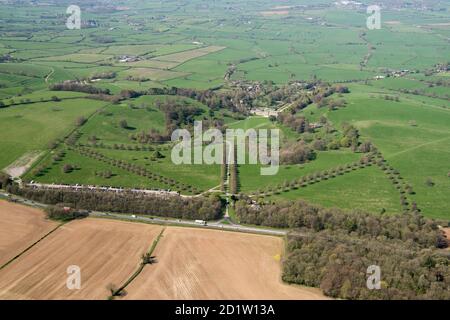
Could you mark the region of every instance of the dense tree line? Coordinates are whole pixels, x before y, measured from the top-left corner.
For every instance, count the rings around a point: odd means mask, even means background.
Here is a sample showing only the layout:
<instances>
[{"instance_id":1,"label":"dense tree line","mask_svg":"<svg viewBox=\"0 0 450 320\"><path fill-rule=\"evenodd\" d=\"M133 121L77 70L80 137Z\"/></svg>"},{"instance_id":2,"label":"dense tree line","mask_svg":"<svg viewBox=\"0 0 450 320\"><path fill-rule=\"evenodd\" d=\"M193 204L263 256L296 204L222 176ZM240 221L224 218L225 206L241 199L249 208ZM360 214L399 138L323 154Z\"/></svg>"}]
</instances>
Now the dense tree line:
<instances>
[{"instance_id":1,"label":"dense tree line","mask_svg":"<svg viewBox=\"0 0 450 320\"><path fill-rule=\"evenodd\" d=\"M150 215L154 216L184 219L193 219L212 220L220 218L222 211L222 204L220 199L216 196L204 197L186 198L179 196L169 196L145 195L140 193L126 192L119 193L81 190L76 191L68 190L39 189L10 187L9 191L25 198L35 201L47 204L54 205L63 203L75 209L79 209L109 212Z\"/></svg>"},{"instance_id":2,"label":"dense tree line","mask_svg":"<svg viewBox=\"0 0 450 320\"><path fill-rule=\"evenodd\" d=\"M399 215L377 215L359 211L349 212L334 208L325 208L300 200L283 202L258 206L251 205L245 200L236 201L236 213L241 223L282 228L306 228L316 232L328 229L334 231L339 230L357 236L369 235L374 238L381 237L406 241L412 241L424 246L445 246L445 241L436 221L426 219L418 213L406 213Z\"/></svg>"},{"instance_id":3,"label":"dense tree line","mask_svg":"<svg viewBox=\"0 0 450 320\"><path fill-rule=\"evenodd\" d=\"M116 72L112 71L108 71L104 72L100 72L94 73L90 76L91 81L93 79L112 79L116 77Z\"/></svg>"},{"instance_id":4,"label":"dense tree line","mask_svg":"<svg viewBox=\"0 0 450 320\"><path fill-rule=\"evenodd\" d=\"M91 86L92 85L83 84L77 81L65 81L63 82L50 85L49 89L53 91L70 91L86 93L91 94L110 94L109 89L102 89Z\"/></svg>"}]
</instances>

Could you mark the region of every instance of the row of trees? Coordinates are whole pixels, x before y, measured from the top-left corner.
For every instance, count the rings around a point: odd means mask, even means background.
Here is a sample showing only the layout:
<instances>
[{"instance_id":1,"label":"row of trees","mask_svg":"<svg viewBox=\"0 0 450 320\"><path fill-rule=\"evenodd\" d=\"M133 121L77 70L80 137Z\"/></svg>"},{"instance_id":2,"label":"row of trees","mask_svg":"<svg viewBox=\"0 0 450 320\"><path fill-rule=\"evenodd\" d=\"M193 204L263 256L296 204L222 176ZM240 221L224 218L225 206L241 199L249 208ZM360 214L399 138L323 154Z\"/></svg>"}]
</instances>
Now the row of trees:
<instances>
[{"instance_id":1,"label":"row of trees","mask_svg":"<svg viewBox=\"0 0 450 320\"><path fill-rule=\"evenodd\" d=\"M29 188L20 188L16 186L9 186L8 191L34 201L54 205L62 203L68 204L71 208L97 211L147 215L183 219L200 219L205 221L219 219L222 213L222 204L220 198L213 195L206 197L185 198L180 196L171 196L145 195L141 193L125 192L120 193L83 190L74 191L70 190L39 189Z\"/></svg>"},{"instance_id":2,"label":"row of trees","mask_svg":"<svg viewBox=\"0 0 450 320\"><path fill-rule=\"evenodd\" d=\"M103 89L94 87L90 85L84 84L77 81L74 81L68 80L61 83L59 83L53 84L49 86L49 89L53 91L70 91L86 93L91 94L104 94L108 95L110 93L109 89Z\"/></svg>"},{"instance_id":3,"label":"row of trees","mask_svg":"<svg viewBox=\"0 0 450 320\"><path fill-rule=\"evenodd\" d=\"M300 188L304 188L310 185L337 177L358 169L364 168L372 165L371 159L367 157L363 157L359 162L350 163L346 165L342 165L328 170L320 171L289 181L285 181L281 184L274 186L269 186L265 189L259 189L251 195L255 196L260 197L265 197L274 195L293 190Z\"/></svg>"},{"instance_id":4,"label":"row of trees","mask_svg":"<svg viewBox=\"0 0 450 320\"><path fill-rule=\"evenodd\" d=\"M78 148L73 150L76 151L82 155L108 164L147 178L154 181L161 183L176 189L177 190L186 191L197 194L201 191L190 185L185 184L170 178L167 178L161 175L151 172L147 169L131 163L125 162L127 161L109 158L102 154L96 151L89 148Z\"/></svg>"},{"instance_id":5,"label":"row of trees","mask_svg":"<svg viewBox=\"0 0 450 320\"><path fill-rule=\"evenodd\" d=\"M230 174L229 181L229 192L232 194L237 194L239 182L238 181L238 173L237 154L237 148L236 146L232 149L234 149L234 153L233 158L229 167L230 172L228 173Z\"/></svg>"},{"instance_id":6,"label":"row of trees","mask_svg":"<svg viewBox=\"0 0 450 320\"><path fill-rule=\"evenodd\" d=\"M225 192L225 183L227 179L228 170L227 169L227 160L226 162L227 156L227 152L226 144L223 144L223 157L221 167L220 187L221 192ZM449 176L450 178L450 174L449 172Z\"/></svg>"},{"instance_id":7,"label":"row of trees","mask_svg":"<svg viewBox=\"0 0 450 320\"><path fill-rule=\"evenodd\" d=\"M89 143L89 147L95 148L106 149L114 150L135 151L153 151L157 150L163 146L157 147L156 147L149 145L144 144L140 145L134 144L119 144L115 143L111 145L110 144L106 144L102 142L98 142L98 140L96 136L92 136L88 138ZM78 146L85 146L81 143L79 143ZM134 137L133 140L135 139Z\"/></svg>"},{"instance_id":8,"label":"row of trees","mask_svg":"<svg viewBox=\"0 0 450 320\"><path fill-rule=\"evenodd\" d=\"M389 180L400 194L400 204L404 212L405 211L420 211L415 202L408 201L408 195L411 195L415 193L411 185L403 181L403 178L398 170L395 169L391 166L388 163L381 153L376 148L373 154L373 163L377 165L385 174Z\"/></svg>"}]
</instances>

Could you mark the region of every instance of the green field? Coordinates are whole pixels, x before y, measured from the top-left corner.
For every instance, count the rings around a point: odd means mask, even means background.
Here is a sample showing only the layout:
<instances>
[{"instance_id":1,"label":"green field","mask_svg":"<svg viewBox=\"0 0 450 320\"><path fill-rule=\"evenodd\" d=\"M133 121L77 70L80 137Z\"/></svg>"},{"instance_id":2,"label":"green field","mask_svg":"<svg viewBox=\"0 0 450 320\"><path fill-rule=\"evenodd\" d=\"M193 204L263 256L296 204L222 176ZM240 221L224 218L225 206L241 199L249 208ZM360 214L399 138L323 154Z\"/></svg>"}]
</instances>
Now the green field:
<instances>
[{"instance_id":1,"label":"green field","mask_svg":"<svg viewBox=\"0 0 450 320\"><path fill-rule=\"evenodd\" d=\"M382 29L367 30L365 6L336 4L333 0L311 1L302 0L277 3L267 0L237 1L147 1L125 0L116 6L93 0L88 9L82 6L84 23L81 30L68 30L65 25L66 3L50 0L45 6L39 1L29 5L12 2L1 2L0 18L3 22L0 34L0 170L26 155L43 154L25 175L25 179L48 183L86 184L169 189L168 185L80 154L79 147L88 148L117 161L121 160L204 192L221 185L221 165L173 165L170 155L172 144L166 141L143 142L135 137L155 130L170 138L168 115L158 107L160 101L203 109L194 119L207 121L222 129L281 129L281 147L301 141L311 147L319 140L326 141L328 147L315 151L315 159L299 164L281 166L276 176L260 176L260 165L240 164L237 169L238 193L255 196L258 191L279 187L300 178L359 161L366 153L353 150L349 144L329 149L329 141L343 140L343 124L351 124L359 131L358 144L369 141L379 150L389 166L398 171L403 183L411 185L414 192L407 197L410 205L413 201L425 216L450 220L450 87L448 29L450 5L442 1L429 1L426 6L415 0L403 6L394 1L383 0ZM392 213L401 213L400 195L380 168L373 165L301 188L262 198L266 201L304 199L324 206ZM327 126L302 131L274 119L251 115L260 102L250 107L245 104L259 94L265 99L263 105L274 110L282 105L287 107L281 114L308 121L308 125L325 122ZM106 97L90 96L87 92L51 91L49 86L69 80L79 85L110 90ZM197 89L196 96L147 95L148 88L170 88ZM322 97L321 85L331 87L338 85L347 86L350 92ZM62 160L52 163L54 153L66 149L66 154ZM70 163L78 167L70 173L63 173L63 165ZM136 91L140 97L128 99L124 92ZM335 108L329 107L329 102L339 100L345 104ZM88 120L79 127L74 123L81 115ZM111 178L103 178L97 172L112 171ZM60 139L56 150L51 150L49 143ZM184 115L180 112L169 116L175 121ZM308 104L297 108L300 97ZM46 167L38 176L34 170L40 167ZM187 187L182 193L195 193ZM226 99L220 95L231 93Z\"/></svg>"},{"instance_id":2,"label":"green field","mask_svg":"<svg viewBox=\"0 0 450 320\"><path fill-rule=\"evenodd\" d=\"M387 213L401 213L398 193L389 181L379 169L375 167L370 167L349 173L345 175L292 191L284 192L269 199L288 199L292 200L297 199L302 199L322 204L327 207L339 207L347 209L357 209L374 213L379 213L385 210Z\"/></svg>"},{"instance_id":3,"label":"green field","mask_svg":"<svg viewBox=\"0 0 450 320\"><path fill-rule=\"evenodd\" d=\"M57 103L39 103L9 107L0 111L0 119L2 131L1 151L0 160L0 167L4 168L26 153L30 151L47 149L50 142L56 139L61 139L75 128L75 121L79 116L83 116L87 117L106 103L84 99L74 99L72 100L64 100Z\"/></svg>"}]
</instances>

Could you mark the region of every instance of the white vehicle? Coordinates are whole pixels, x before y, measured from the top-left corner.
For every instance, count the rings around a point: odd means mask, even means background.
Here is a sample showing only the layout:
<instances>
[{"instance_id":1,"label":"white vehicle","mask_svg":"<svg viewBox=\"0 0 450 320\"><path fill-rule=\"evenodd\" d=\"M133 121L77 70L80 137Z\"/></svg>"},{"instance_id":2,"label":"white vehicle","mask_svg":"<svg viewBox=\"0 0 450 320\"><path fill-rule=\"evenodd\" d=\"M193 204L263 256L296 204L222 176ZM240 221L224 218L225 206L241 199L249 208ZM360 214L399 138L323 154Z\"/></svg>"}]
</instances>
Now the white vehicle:
<instances>
[{"instance_id":1,"label":"white vehicle","mask_svg":"<svg viewBox=\"0 0 450 320\"><path fill-rule=\"evenodd\" d=\"M195 220L195 223L202 225L207 225L207 222L203 220Z\"/></svg>"},{"instance_id":2,"label":"white vehicle","mask_svg":"<svg viewBox=\"0 0 450 320\"><path fill-rule=\"evenodd\" d=\"M133 215L130 217L135 218L136 218L136 215Z\"/></svg>"}]
</instances>

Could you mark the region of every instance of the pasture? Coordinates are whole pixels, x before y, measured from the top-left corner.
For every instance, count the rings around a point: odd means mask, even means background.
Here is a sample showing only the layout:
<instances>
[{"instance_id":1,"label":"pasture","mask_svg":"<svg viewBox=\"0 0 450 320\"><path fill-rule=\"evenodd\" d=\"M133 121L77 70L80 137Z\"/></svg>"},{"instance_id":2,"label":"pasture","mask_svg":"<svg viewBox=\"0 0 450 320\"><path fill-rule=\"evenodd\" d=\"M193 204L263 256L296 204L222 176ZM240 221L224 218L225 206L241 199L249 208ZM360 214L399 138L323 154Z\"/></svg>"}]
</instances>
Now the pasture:
<instances>
[{"instance_id":1,"label":"pasture","mask_svg":"<svg viewBox=\"0 0 450 320\"><path fill-rule=\"evenodd\" d=\"M0 142L0 147L2 151L0 154L0 168L4 168L29 151L42 150L47 150L49 142L62 138L76 128L76 121L78 117L83 116L87 118L98 109L105 105L105 102L83 99L73 99L56 102L47 102L21 105L5 108L0 110L0 122L2 125L2 138Z\"/></svg>"},{"instance_id":2,"label":"pasture","mask_svg":"<svg viewBox=\"0 0 450 320\"><path fill-rule=\"evenodd\" d=\"M134 2L112 13L95 10L88 15L95 23L80 30L67 30L61 17L67 9L62 5L27 7L11 4L1 4L0 19L9 20L0 36L0 55L4 60L0 65L0 101L6 108L0 108L1 141L0 170L24 156L42 152L43 175L36 176L29 172L24 177L45 182L86 183L130 186L165 187L158 183L116 168L112 169L113 176L105 179L94 173L110 170L106 164L68 150L65 160L52 164L48 143L63 137L75 129L74 121L81 116L88 117L104 106L104 112L96 114L78 130L80 137L75 143L90 147L94 144L116 148L104 150L109 156L151 169L173 179L196 186L204 191L220 185L220 166L176 166L171 163L169 147L151 144L152 151L135 151L143 145L131 137L154 129L166 134L166 115L154 105L156 100L167 98L143 96L112 105L88 98L82 93L49 91L49 85L67 80L85 80L101 73L115 72L115 77L91 82L92 86L110 90L111 94L119 94L123 90L144 91L151 87L171 87L228 90L238 84L266 83L270 81L277 86L296 81L320 81L346 85L352 92L344 97L348 106L332 111L312 104L297 113L315 123L324 115L339 132L344 121L359 129L361 141L370 141L380 150L390 166L399 171L403 182L411 185L415 191L409 196L427 216L448 219L449 161L449 103L448 71L436 67L448 63L448 10L416 10L410 7L399 10L389 3L383 10L383 21L381 30L366 30L366 12L347 6L338 6L332 1L322 1L320 8L301 0L302 6L276 5L266 0L248 4L233 0L227 6L205 5L197 0L184 4L182 12L174 2L161 5L158 1ZM384 208L397 213L398 194L375 167L366 169L300 189L282 193L271 198L276 201L300 197L323 205L347 208L365 208L375 213ZM239 192L247 194L355 161L361 156L344 148L339 151L319 151L315 160L301 165L283 166L275 177L259 176L259 166L242 165L238 167ZM265 118L253 117L237 121L215 110L216 120L223 121L231 128L280 129L283 143L302 139L306 136ZM212 118L206 106L188 99L188 104L201 107L205 112L196 119ZM61 171L66 162L80 165L78 169L66 174ZM358 190L371 181L366 193L358 196ZM151 159L157 149L163 157ZM401 71L406 72L399 76L391 75ZM55 95L63 101L52 101ZM121 62L125 56L132 61ZM125 119L127 127L119 125Z\"/></svg>"}]
</instances>

